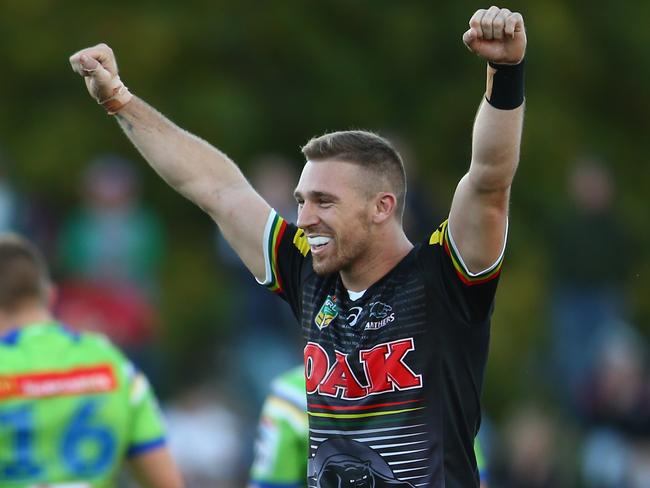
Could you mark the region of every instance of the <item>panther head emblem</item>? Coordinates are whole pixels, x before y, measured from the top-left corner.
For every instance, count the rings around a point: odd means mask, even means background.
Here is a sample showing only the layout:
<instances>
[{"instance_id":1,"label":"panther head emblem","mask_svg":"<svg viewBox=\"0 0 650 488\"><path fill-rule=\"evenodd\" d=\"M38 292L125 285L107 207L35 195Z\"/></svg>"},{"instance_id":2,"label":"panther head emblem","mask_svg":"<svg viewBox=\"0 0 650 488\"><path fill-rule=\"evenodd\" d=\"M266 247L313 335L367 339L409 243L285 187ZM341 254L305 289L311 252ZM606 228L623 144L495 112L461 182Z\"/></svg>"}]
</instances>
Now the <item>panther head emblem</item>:
<instances>
[{"instance_id":1,"label":"panther head emblem","mask_svg":"<svg viewBox=\"0 0 650 488\"><path fill-rule=\"evenodd\" d=\"M382 319L388 316L388 314L392 311L392 307L382 302L375 302L370 305L369 317L371 318Z\"/></svg>"}]
</instances>

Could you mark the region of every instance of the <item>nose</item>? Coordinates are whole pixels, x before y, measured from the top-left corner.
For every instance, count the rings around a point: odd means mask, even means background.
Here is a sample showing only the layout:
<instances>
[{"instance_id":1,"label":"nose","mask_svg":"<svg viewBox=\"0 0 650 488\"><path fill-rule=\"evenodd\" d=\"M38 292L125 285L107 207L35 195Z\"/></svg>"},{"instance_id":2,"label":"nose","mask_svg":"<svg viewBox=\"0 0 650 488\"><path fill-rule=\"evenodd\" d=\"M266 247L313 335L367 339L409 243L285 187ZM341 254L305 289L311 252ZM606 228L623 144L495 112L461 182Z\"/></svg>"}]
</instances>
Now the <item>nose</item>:
<instances>
[{"instance_id":1,"label":"nose","mask_svg":"<svg viewBox=\"0 0 650 488\"><path fill-rule=\"evenodd\" d=\"M317 207L309 202L305 201L302 205L298 210L297 221L297 226L303 229L308 228L315 225L319 222L319 218L317 212Z\"/></svg>"}]
</instances>

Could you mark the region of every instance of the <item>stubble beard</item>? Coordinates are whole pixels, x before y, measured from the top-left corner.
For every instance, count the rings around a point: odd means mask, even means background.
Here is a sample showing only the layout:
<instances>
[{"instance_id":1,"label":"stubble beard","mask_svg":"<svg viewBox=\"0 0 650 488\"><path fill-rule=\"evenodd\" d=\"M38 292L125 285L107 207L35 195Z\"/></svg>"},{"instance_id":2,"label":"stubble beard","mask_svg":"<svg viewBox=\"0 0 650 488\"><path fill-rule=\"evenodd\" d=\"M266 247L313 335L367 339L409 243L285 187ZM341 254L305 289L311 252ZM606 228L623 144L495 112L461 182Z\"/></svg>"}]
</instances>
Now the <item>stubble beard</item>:
<instances>
[{"instance_id":1,"label":"stubble beard","mask_svg":"<svg viewBox=\"0 0 650 488\"><path fill-rule=\"evenodd\" d=\"M357 239L353 238L346 241L345 239L335 238L332 243L335 247L331 256L328 256L323 259L315 258L312 259L312 265L315 273L320 276L324 276L343 271L350 271L354 266L364 255L369 244L369 226L362 221L358 223L364 229L363 239Z\"/></svg>"}]
</instances>

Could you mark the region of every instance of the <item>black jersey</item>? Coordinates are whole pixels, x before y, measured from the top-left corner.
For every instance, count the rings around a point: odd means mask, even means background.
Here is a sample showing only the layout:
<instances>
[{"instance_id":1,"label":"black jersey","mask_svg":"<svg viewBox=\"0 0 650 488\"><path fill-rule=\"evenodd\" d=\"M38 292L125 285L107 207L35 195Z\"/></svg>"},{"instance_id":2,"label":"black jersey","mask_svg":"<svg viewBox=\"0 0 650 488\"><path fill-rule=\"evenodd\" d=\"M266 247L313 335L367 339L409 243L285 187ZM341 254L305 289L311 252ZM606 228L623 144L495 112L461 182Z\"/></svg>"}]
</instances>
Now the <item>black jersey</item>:
<instances>
[{"instance_id":1,"label":"black jersey","mask_svg":"<svg viewBox=\"0 0 650 488\"><path fill-rule=\"evenodd\" d=\"M267 286L286 300L300 322L307 343L304 354L310 436L308 482L310 487L367 486L465 488L479 485L473 443L480 421L479 401L488 349L489 324L501 261L479 275L469 274L457 253L445 222L424 242L416 245L407 256L356 300L351 300L338 273L320 277L313 271L309 249L304 232L272 212L266 230Z\"/></svg>"}]
</instances>

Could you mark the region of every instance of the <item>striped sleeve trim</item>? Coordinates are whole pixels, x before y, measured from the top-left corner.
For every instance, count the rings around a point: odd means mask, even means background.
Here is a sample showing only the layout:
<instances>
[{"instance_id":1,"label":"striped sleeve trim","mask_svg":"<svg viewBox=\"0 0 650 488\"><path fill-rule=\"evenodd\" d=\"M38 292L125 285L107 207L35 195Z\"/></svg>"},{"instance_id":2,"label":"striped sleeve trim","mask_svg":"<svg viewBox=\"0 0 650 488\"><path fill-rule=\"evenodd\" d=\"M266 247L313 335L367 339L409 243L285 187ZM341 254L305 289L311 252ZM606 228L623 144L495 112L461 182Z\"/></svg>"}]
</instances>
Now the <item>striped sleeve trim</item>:
<instances>
[{"instance_id":1,"label":"striped sleeve trim","mask_svg":"<svg viewBox=\"0 0 650 488\"><path fill-rule=\"evenodd\" d=\"M278 397L283 399L293 404L297 408L301 410L307 410L307 405L306 396L304 386L301 388L297 388L291 385L288 385L284 383L277 382L272 385L272 393Z\"/></svg>"},{"instance_id":2,"label":"striped sleeve trim","mask_svg":"<svg viewBox=\"0 0 650 488\"><path fill-rule=\"evenodd\" d=\"M126 454L128 458L131 458L142 454L162 447L166 445L166 440L164 436L150 441L136 444L132 444L128 449Z\"/></svg>"},{"instance_id":3,"label":"striped sleeve trim","mask_svg":"<svg viewBox=\"0 0 650 488\"><path fill-rule=\"evenodd\" d=\"M264 282L259 282L270 290L275 293L282 293L284 290L278 270L278 248L284 233L287 227L287 222L272 209L269 215L265 229L263 239L264 257L266 270Z\"/></svg>"},{"instance_id":4,"label":"striped sleeve trim","mask_svg":"<svg viewBox=\"0 0 650 488\"><path fill-rule=\"evenodd\" d=\"M296 248L302 255L304 257L309 253L310 247L303 229L298 229L295 234L293 239L293 243Z\"/></svg>"},{"instance_id":5,"label":"striped sleeve trim","mask_svg":"<svg viewBox=\"0 0 650 488\"><path fill-rule=\"evenodd\" d=\"M283 398L273 395L269 395L264 405L262 417L285 421L290 424L295 432L307 432L308 428L308 419L306 409L302 409Z\"/></svg>"},{"instance_id":6,"label":"striped sleeve trim","mask_svg":"<svg viewBox=\"0 0 650 488\"><path fill-rule=\"evenodd\" d=\"M437 244L441 245L449 256L456 272L458 276L464 284L471 286L485 283L497 277L500 273L505 250L506 240L504 237L504 245L498 258L491 266L484 270L476 273L469 271L460 254L455 244L449 228L448 221L445 221L432 235L429 242L430 245ZM506 238L507 236L508 225L506 222Z\"/></svg>"}]
</instances>

